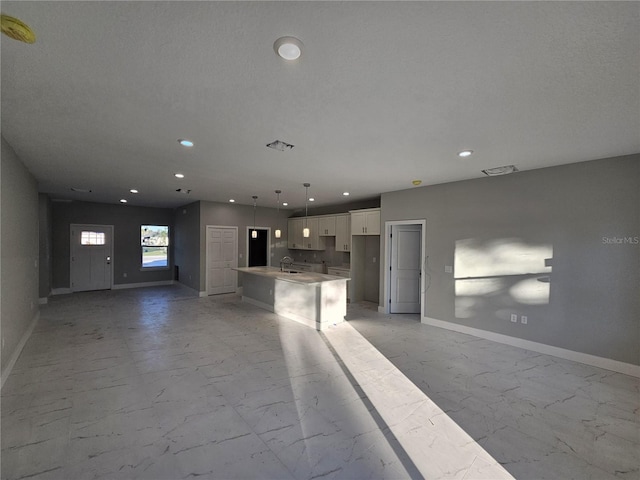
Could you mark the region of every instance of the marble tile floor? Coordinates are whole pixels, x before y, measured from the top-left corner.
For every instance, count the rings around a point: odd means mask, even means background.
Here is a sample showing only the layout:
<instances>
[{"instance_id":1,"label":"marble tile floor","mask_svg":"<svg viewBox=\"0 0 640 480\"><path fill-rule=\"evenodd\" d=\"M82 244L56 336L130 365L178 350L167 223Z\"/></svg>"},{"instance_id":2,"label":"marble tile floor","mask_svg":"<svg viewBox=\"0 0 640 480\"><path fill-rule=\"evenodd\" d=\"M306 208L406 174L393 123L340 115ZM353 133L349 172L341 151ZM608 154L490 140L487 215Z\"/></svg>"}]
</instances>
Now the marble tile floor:
<instances>
[{"instance_id":1,"label":"marble tile floor","mask_svg":"<svg viewBox=\"0 0 640 480\"><path fill-rule=\"evenodd\" d=\"M1 392L1 479L76 479L289 478L310 479L419 478L618 479L638 479L640 395L638 379L420 324L417 316L386 316L366 304L349 306L348 322L321 333L241 302L235 294L200 299L178 286L74 294L52 298Z\"/></svg>"}]
</instances>

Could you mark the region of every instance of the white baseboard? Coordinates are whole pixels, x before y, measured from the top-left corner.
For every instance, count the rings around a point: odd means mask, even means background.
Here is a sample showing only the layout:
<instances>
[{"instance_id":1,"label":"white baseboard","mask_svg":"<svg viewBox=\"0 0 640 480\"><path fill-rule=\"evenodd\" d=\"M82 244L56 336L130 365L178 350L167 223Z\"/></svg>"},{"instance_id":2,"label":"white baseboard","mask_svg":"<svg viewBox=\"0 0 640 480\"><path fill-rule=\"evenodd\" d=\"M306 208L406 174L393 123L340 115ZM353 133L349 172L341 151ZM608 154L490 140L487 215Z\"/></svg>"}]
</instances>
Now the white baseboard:
<instances>
[{"instance_id":1,"label":"white baseboard","mask_svg":"<svg viewBox=\"0 0 640 480\"><path fill-rule=\"evenodd\" d=\"M200 291L199 290L198 295L200 298L208 297L208 293L205 291Z\"/></svg>"},{"instance_id":2,"label":"white baseboard","mask_svg":"<svg viewBox=\"0 0 640 480\"><path fill-rule=\"evenodd\" d=\"M422 323L474 336L504 344L537 352L597 367L640 378L640 366L602 357L548 345L492 332L427 317L422 317Z\"/></svg>"},{"instance_id":3,"label":"white baseboard","mask_svg":"<svg viewBox=\"0 0 640 480\"><path fill-rule=\"evenodd\" d=\"M163 281L145 282L122 284L116 284L112 286L112 290L127 289L138 288L160 286L167 286L176 284L174 280L167 280Z\"/></svg>"},{"instance_id":4,"label":"white baseboard","mask_svg":"<svg viewBox=\"0 0 640 480\"><path fill-rule=\"evenodd\" d=\"M73 293L71 289L69 288L55 288L51 290L51 295L60 295L69 294Z\"/></svg>"},{"instance_id":5,"label":"white baseboard","mask_svg":"<svg viewBox=\"0 0 640 480\"><path fill-rule=\"evenodd\" d=\"M36 324L40 316L39 310L34 316L30 324L17 345L7 364L3 369L0 375L1 376L0 383L0 389L2 388L6 380L10 374L22 351L26 343L31 335Z\"/></svg>"},{"instance_id":6,"label":"white baseboard","mask_svg":"<svg viewBox=\"0 0 640 480\"><path fill-rule=\"evenodd\" d=\"M48 297L42 297L40 298L39 298L38 302L40 305L44 305L48 304Z\"/></svg>"}]
</instances>

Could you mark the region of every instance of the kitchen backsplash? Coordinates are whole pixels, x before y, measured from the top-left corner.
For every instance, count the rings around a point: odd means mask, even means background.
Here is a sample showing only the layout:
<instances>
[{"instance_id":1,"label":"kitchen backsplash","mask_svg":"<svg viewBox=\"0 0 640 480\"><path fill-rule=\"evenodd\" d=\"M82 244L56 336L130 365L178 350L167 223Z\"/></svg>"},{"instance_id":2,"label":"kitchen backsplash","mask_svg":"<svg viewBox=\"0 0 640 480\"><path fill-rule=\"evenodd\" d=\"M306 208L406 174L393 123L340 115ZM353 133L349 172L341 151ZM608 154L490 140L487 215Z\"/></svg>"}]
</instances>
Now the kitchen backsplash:
<instances>
[{"instance_id":1,"label":"kitchen backsplash","mask_svg":"<svg viewBox=\"0 0 640 480\"><path fill-rule=\"evenodd\" d=\"M328 266L339 266L351 263L350 262L350 252L335 251L335 237L325 237L325 241L326 249L322 251L292 250L289 250L289 255L297 262L320 263L324 263Z\"/></svg>"}]
</instances>

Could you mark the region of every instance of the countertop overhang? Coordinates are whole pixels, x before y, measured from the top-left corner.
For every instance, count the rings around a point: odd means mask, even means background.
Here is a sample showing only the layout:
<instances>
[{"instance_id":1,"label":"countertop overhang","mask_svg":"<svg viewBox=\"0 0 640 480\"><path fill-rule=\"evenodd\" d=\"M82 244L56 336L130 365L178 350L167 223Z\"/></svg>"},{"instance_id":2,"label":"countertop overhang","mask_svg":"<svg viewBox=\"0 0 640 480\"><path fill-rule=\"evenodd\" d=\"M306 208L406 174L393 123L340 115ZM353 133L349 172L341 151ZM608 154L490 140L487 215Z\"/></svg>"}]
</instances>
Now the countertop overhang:
<instances>
[{"instance_id":1,"label":"countertop overhang","mask_svg":"<svg viewBox=\"0 0 640 480\"><path fill-rule=\"evenodd\" d=\"M349 278L319 273L311 272L288 273L282 271L276 267L271 267L262 266L258 267L243 267L233 268L238 272L251 274L289 282L307 285L313 285L327 282L342 281L349 280Z\"/></svg>"}]
</instances>

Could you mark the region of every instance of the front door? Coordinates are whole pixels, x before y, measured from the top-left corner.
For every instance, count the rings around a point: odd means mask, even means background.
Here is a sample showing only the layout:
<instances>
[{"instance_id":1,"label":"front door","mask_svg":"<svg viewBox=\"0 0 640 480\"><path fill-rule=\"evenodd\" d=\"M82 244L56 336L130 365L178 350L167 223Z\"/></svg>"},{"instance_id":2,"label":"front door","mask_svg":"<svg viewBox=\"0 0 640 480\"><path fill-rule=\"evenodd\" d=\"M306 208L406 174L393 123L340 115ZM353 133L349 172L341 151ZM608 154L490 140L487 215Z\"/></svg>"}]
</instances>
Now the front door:
<instances>
[{"instance_id":1,"label":"front door","mask_svg":"<svg viewBox=\"0 0 640 480\"><path fill-rule=\"evenodd\" d=\"M111 289L112 285L112 264L113 226L97 225L82 225L72 224L70 232L70 254L71 258L70 267L70 276L71 290L74 292Z\"/></svg>"},{"instance_id":2,"label":"front door","mask_svg":"<svg viewBox=\"0 0 640 480\"><path fill-rule=\"evenodd\" d=\"M390 292L390 313L420 313L421 257L421 225L408 224L406 225L392 225L391 230L391 263Z\"/></svg>"},{"instance_id":3,"label":"front door","mask_svg":"<svg viewBox=\"0 0 640 480\"><path fill-rule=\"evenodd\" d=\"M207 270L206 274L207 292L208 295L231 293L235 292L237 273L233 268L237 268L237 227L221 227L207 226Z\"/></svg>"}]
</instances>

